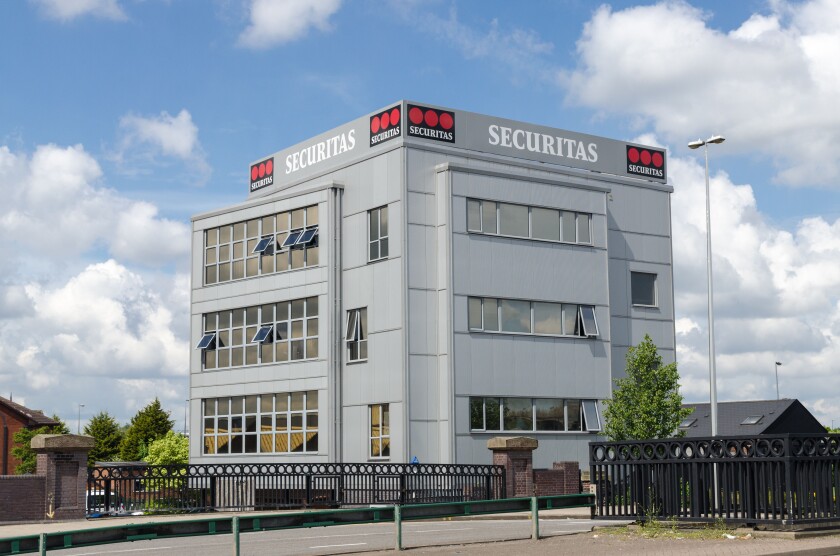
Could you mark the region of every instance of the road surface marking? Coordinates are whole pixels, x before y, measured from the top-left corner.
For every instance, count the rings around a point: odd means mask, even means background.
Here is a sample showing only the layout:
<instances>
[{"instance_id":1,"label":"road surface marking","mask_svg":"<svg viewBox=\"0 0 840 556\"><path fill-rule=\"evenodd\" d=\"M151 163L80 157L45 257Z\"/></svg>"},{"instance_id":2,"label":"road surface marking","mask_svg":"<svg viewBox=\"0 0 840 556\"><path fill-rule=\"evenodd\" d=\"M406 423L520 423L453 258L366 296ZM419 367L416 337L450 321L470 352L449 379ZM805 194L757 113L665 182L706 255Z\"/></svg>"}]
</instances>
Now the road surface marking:
<instances>
[{"instance_id":1,"label":"road surface marking","mask_svg":"<svg viewBox=\"0 0 840 556\"><path fill-rule=\"evenodd\" d=\"M326 545L314 546L308 547L311 549L332 548L337 547L341 547L356 546L365 545L368 543L349 543L347 544Z\"/></svg>"}]
</instances>

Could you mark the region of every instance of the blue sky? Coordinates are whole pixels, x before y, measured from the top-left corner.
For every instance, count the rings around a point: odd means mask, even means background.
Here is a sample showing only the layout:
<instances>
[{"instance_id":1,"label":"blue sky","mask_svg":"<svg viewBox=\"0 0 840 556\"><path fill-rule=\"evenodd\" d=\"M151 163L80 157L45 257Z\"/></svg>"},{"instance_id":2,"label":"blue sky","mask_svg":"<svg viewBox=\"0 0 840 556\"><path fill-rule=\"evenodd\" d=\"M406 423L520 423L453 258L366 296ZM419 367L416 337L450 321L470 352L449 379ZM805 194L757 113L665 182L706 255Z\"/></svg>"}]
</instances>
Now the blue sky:
<instances>
[{"instance_id":1,"label":"blue sky","mask_svg":"<svg viewBox=\"0 0 840 556\"><path fill-rule=\"evenodd\" d=\"M0 207L0 394L76 422L77 403L85 403L83 418L105 409L124 421L157 394L180 423L186 396L189 216L245 199L249 162L403 98L611 137L667 146L673 196L678 355L687 401L707 400L703 183L702 154L686 149L687 141L720 132L728 141L711 149L720 400L774 397L773 361L780 360L781 395L801 398L823 421L840 420L840 380L834 362L840 354L840 160L834 146L840 138L840 61L840 6L830 1L658 2L506 1L227 0L34 0L0 3L0 192L6 200Z\"/></svg>"}]
</instances>

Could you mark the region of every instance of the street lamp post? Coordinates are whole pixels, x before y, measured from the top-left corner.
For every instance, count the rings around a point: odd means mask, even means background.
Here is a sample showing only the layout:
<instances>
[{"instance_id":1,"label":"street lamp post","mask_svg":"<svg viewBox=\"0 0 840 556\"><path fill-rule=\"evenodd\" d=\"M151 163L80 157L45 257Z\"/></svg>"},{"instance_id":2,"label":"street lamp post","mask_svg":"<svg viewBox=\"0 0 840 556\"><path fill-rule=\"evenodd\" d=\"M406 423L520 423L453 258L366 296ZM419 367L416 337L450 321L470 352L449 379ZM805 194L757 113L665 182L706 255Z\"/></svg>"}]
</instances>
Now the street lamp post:
<instances>
[{"instance_id":1,"label":"street lamp post","mask_svg":"<svg viewBox=\"0 0 840 556\"><path fill-rule=\"evenodd\" d=\"M708 303L709 349L710 395L711 422L712 436L717 436L718 428L716 374L715 359L714 336L713 305L712 251L711 242L710 207L710 197L708 151L708 144L720 144L726 139L722 136L716 135L704 141L699 139L688 143L688 148L695 149L704 146L705 164L706 219L707 251L707 269Z\"/></svg>"},{"instance_id":2,"label":"street lamp post","mask_svg":"<svg viewBox=\"0 0 840 556\"><path fill-rule=\"evenodd\" d=\"M78 410L77 431L77 435L80 434L81 413L81 408L85 407L85 404L78 404Z\"/></svg>"},{"instance_id":3,"label":"street lamp post","mask_svg":"<svg viewBox=\"0 0 840 556\"><path fill-rule=\"evenodd\" d=\"M783 364L780 362L776 361L775 364L775 377L776 381L777 399L778 401L780 398L779 390L778 373L778 368Z\"/></svg>"}]
</instances>

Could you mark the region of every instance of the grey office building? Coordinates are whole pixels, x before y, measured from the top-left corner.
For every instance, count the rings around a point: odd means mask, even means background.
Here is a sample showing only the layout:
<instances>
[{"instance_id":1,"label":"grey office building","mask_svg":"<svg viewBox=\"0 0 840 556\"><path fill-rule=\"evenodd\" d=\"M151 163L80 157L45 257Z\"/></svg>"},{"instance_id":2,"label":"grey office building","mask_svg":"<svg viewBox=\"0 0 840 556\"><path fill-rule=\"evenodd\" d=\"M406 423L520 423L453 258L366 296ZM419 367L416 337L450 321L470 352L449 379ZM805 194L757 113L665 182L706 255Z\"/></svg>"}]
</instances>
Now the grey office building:
<instances>
[{"instance_id":1,"label":"grey office building","mask_svg":"<svg viewBox=\"0 0 840 556\"><path fill-rule=\"evenodd\" d=\"M192 247L190 395L191 463L266 462L354 462L491 463L486 440L499 435L527 435L540 440L533 465L546 468L554 461L588 461L587 444L603 428L602 401L611 396L612 380L623 375L627 348L649 333L667 362L675 359L670 200L663 149L451 109L403 101L257 161L250 167L248 196L244 202L193 217Z\"/></svg>"}]
</instances>

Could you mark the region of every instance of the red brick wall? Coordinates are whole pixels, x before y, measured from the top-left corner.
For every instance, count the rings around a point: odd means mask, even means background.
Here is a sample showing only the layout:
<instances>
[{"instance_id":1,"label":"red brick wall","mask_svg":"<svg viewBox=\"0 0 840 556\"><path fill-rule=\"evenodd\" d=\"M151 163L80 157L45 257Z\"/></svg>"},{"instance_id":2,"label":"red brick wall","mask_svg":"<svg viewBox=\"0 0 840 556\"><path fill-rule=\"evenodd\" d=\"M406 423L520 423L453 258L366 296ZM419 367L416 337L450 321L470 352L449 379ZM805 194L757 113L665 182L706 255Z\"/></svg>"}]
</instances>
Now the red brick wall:
<instances>
[{"instance_id":1,"label":"red brick wall","mask_svg":"<svg viewBox=\"0 0 840 556\"><path fill-rule=\"evenodd\" d=\"M506 471L506 496L510 498L517 497L528 497L533 495L533 481L532 454L531 450L494 450L493 455L493 465L501 465L505 467Z\"/></svg>"},{"instance_id":2,"label":"red brick wall","mask_svg":"<svg viewBox=\"0 0 840 556\"><path fill-rule=\"evenodd\" d=\"M19 420L18 414L13 414L4 407L0 406L0 411L5 417L6 424L8 429L8 436L7 451L8 457L8 467L7 474L12 476L16 467L21 463L19 459L13 457L11 452L14 446L14 434L24 427L23 422ZM2 431L3 421L0 417L0 444L2 444ZM0 452L0 466L2 466L2 452ZM0 475L4 474L2 468L0 468ZM0 450L2 450L2 445L0 445Z\"/></svg>"},{"instance_id":3,"label":"red brick wall","mask_svg":"<svg viewBox=\"0 0 840 556\"><path fill-rule=\"evenodd\" d=\"M555 462L552 469L538 469L533 471L536 488L537 496L546 496L568 494L576 494L580 492L580 479L578 462Z\"/></svg>"},{"instance_id":4,"label":"red brick wall","mask_svg":"<svg viewBox=\"0 0 840 556\"><path fill-rule=\"evenodd\" d=\"M85 517L85 504L87 473L87 452L48 452L37 454L37 474L45 476L46 492L52 494L52 511L54 511L54 519L80 519Z\"/></svg>"},{"instance_id":5,"label":"red brick wall","mask_svg":"<svg viewBox=\"0 0 840 556\"><path fill-rule=\"evenodd\" d=\"M21 521L39 521L45 519L46 479L42 476L30 475L18 476L11 475L7 476L0 476L0 522Z\"/></svg>"}]
</instances>

